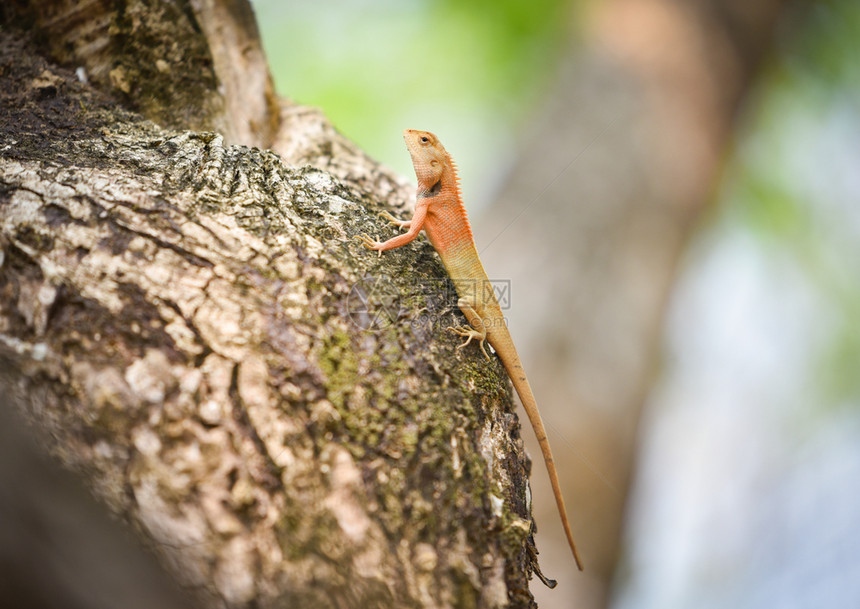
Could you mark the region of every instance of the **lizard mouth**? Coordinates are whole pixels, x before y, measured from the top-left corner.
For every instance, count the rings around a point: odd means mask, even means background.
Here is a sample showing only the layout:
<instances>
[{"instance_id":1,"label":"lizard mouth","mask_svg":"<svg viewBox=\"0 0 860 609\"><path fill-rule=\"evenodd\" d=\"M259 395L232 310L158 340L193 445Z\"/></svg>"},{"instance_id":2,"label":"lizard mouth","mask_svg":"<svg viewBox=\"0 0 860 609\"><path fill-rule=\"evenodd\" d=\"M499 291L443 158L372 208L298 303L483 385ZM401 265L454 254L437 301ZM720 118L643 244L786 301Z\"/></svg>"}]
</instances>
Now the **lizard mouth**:
<instances>
[{"instance_id":1,"label":"lizard mouth","mask_svg":"<svg viewBox=\"0 0 860 609\"><path fill-rule=\"evenodd\" d=\"M403 137L408 149L410 153L414 156L417 147L415 139L416 130L410 129L405 129L403 133Z\"/></svg>"},{"instance_id":2,"label":"lizard mouth","mask_svg":"<svg viewBox=\"0 0 860 609\"><path fill-rule=\"evenodd\" d=\"M413 163L421 162L423 158L421 154L421 150L417 143L415 143L413 138L408 134L404 134L404 139L409 153L412 159Z\"/></svg>"}]
</instances>

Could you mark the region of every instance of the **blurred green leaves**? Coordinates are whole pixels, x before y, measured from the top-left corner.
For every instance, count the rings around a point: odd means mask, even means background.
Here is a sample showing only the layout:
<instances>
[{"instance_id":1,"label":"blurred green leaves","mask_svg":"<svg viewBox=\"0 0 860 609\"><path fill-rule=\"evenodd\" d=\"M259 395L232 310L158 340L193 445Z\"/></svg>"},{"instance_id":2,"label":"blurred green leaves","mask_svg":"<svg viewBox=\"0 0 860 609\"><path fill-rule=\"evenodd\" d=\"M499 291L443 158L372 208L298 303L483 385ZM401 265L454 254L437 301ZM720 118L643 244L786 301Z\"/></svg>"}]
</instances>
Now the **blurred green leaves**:
<instances>
[{"instance_id":1,"label":"blurred green leaves","mask_svg":"<svg viewBox=\"0 0 860 609\"><path fill-rule=\"evenodd\" d=\"M724 191L728 218L752 233L762 245L781 257L790 259L814 292L820 308L819 330L823 336L819 350L808 354L815 394L824 406L860 406L860 60L860 4L853 0L828 0L815 2L782 28L776 59L764 79L729 168Z\"/></svg>"},{"instance_id":2,"label":"blurred green leaves","mask_svg":"<svg viewBox=\"0 0 860 609\"><path fill-rule=\"evenodd\" d=\"M784 43L781 50L787 70L787 76L801 75L807 86L819 86L827 90L837 89L852 96L855 102L860 102L860 64L858 60L858 42L860 38L860 7L852 0L817 0L810 3L810 9L804 12L803 23L787 23L788 28L797 30L797 35L783 38Z\"/></svg>"},{"instance_id":3,"label":"blurred green leaves","mask_svg":"<svg viewBox=\"0 0 860 609\"><path fill-rule=\"evenodd\" d=\"M471 162L468 142L482 142L484 153L505 144L526 111L537 103L573 27L572 3L559 0L538 0L527 3L515 0L465 2L421 0L380 1L344 0L326 3L305 1L253 0L278 92L298 102L321 107L341 131L375 156L409 176L409 158L403 153L400 132L405 127L439 130L467 172L481 161Z\"/></svg>"}]
</instances>

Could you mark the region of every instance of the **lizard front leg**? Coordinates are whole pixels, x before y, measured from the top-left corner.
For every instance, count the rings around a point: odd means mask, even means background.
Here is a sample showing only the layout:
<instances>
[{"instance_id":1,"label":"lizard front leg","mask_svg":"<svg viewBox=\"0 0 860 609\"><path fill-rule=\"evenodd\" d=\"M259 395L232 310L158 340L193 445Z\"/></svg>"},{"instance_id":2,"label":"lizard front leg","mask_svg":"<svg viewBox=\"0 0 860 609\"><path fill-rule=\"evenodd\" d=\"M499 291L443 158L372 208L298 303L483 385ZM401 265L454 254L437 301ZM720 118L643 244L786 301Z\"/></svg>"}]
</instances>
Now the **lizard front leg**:
<instances>
[{"instance_id":1,"label":"lizard front leg","mask_svg":"<svg viewBox=\"0 0 860 609\"><path fill-rule=\"evenodd\" d=\"M381 217L389 221L389 223L401 229L409 229L412 223L412 220L400 220L387 211L384 211L377 214Z\"/></svg>"},{"instance_id":2,"label":"lizard front leg","mask_svg":"<svg viewBox=\"0 0 860 609\"><path fill-rule=\"evenodd\" d=\"M423 227L427 214L429 202L425 201L416 202L415 212L412 219L405 223L409 225L407 232L383 242L376 240L365 234L357 235L355 238L370 249L377 251L381 256L381 252L403 246L415 239ZM395 221L399 223L402 221Z\"/></svg>"},{"instance_id":3,"label":"lizard front leg","mask_svg":"<svg viewBox=\"0 0 860 609\"><path fill-rule=\"evenodd\" d=\"M483 320L475 309L473 303L467 299L462 297L458 299L458 306L465 316L471 326L466 326L448 327L447 329L462 337L468 339L456 348L459 350L468 345L473 339L477 339L481 350L486 358L490 359L484 345L487 335L486 328Z\"/></svg>"}]
</instances>

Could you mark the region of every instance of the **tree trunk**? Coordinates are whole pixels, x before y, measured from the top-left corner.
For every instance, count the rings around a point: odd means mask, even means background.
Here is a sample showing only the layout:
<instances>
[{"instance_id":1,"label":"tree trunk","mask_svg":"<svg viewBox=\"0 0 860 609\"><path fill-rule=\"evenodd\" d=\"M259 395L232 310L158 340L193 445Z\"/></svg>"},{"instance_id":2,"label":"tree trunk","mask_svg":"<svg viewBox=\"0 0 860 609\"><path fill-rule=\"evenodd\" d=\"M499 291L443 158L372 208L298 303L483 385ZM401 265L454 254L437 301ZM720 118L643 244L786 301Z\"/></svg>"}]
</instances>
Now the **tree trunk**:
<instances>
[{"instance_id":1,"label":"tree trunk","mask_svg":"<svg viewBox=\"0 0 860 609\"><path fill-rule=\"evenodd\" d=\"M206 607L533 607L527 581L536 565L525 456L507 378L498 360L487 366L478 350L456 352L457 339L439 328L458 324L451 285L429 244L419 241L379 259L352 239L357 233L378 231L377 211L406 203L404 180L385 171L331 129L318 112L272 98L264 63L255 61L253 107L236 110L235 67L219 58L237 53L260 50L243 1L199 5L181 2L70 5L60 2L6 5L0 37L0 381L3 406L24 412L40 440L65 466L79 472L99 499L131 526L178 580ZM38 53L75 68L83 64L94 88ZM228 144L225 140L275 146L279 154ZM223 135L173 128L220 129Z\"/></svg>"}]
</instances>

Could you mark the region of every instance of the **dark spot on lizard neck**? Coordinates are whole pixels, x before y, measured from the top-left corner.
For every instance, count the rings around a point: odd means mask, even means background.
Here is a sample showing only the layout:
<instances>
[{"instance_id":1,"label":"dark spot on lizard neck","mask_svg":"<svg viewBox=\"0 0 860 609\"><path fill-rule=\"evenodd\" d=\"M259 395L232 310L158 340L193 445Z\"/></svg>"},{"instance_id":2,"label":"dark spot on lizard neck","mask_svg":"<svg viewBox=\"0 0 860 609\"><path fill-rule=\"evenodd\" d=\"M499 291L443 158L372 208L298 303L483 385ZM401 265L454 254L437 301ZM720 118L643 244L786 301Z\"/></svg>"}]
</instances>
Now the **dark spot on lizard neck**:
<instances>
[{"instance_id":1,"label":"dark spot on lizard neck","mask_svg":"<svg viewBox=\"0 0 860 609\"><path fill-rule=\"evenodd\" d=\"M441 178L429 189L419 189L416 195L418 199L429 198L435 197L440 192L442 187Z\"/></svg>"}]
</instances>

